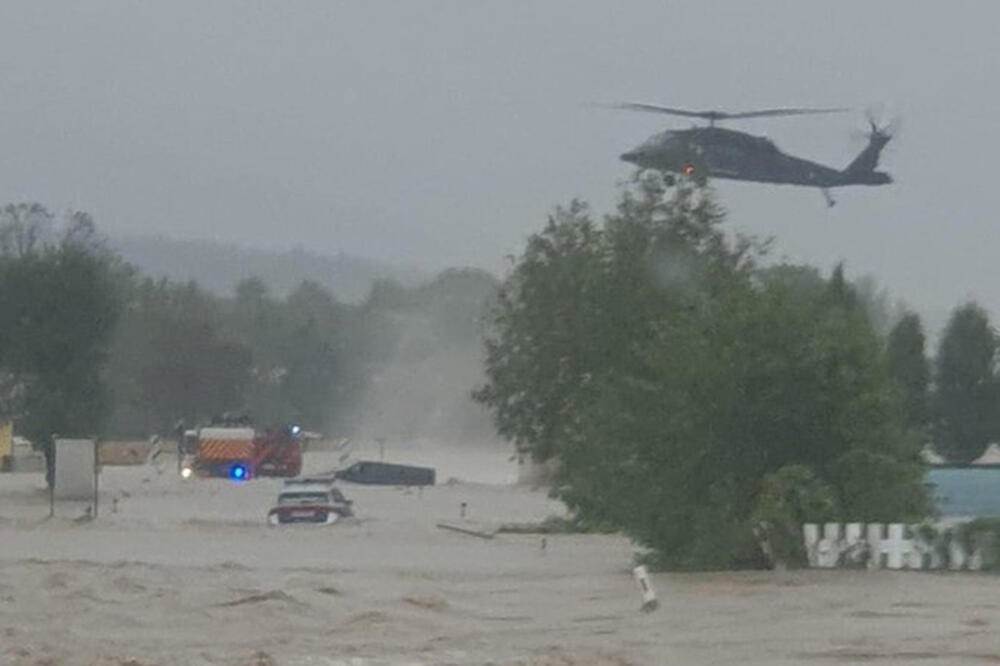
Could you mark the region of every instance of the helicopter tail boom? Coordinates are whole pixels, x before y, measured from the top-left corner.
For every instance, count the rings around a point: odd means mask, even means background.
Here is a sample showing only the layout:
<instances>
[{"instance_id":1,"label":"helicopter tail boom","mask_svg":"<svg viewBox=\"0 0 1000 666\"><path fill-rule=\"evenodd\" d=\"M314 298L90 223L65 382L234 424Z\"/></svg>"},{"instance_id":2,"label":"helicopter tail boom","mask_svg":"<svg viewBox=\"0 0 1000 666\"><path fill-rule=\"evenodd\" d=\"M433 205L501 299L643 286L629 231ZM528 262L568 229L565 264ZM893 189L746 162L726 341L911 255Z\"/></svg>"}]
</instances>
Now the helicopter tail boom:
<instances>
[{"instance_id":1,"label":"helicopter tail boom","mask_svg":"<svg viewBox=\"0 0 1000 666\"><path fill-rule=\"evenodd\" d=\"M891 178L884 172L876 171L881 153L883 149L892 137L886 130L877 126L873 121L869 121L871 126L871 130L868 136L868 143L853 161L841 172L849 181L861 184L880 184L891 182Z\"/></svg>"}]
</instances>

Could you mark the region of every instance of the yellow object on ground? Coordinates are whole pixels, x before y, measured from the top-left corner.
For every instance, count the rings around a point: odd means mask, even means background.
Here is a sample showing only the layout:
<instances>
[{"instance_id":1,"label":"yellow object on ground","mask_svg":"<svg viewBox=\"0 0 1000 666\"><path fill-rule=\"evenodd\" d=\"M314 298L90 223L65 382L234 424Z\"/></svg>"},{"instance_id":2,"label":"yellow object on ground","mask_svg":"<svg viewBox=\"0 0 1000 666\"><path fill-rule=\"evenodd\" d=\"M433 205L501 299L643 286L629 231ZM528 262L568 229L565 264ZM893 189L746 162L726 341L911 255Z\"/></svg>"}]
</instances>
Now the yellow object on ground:
<instances>
[{"instance_id":1,"label":"yellow object on ground","mask_svg":"<svg viewBox=\"0 0 1000 666\"><path fill-rule=\"evenodd\" d=\"M13 430L11 422L0 423L0 458L12 455Z\"/></svg>"}]
</instances>

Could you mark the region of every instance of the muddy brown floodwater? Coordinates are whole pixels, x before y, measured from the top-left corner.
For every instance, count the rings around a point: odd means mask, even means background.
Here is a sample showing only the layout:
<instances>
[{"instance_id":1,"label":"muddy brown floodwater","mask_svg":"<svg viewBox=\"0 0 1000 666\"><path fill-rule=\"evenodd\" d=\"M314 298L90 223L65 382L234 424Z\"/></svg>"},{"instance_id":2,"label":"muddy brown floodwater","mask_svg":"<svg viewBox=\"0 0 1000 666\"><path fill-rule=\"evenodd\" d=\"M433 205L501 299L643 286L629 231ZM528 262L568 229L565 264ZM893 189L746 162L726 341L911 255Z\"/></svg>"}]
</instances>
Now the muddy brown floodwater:
<instances>
[{"instance_id":1,"label":"muddy brown floodwater","mask_svg":"<svg viewBox=\"0 0 1000 666\"><path fill-rule=\"evenodd\" d=\"M548 535L543 550L540 536L500 534L488 540L437 528L438 521L458 519L462 501L475 524L535 521L563 510L543 492L509 485L457 482L421 491L343 486L356 505L359 519L330 526L267 527L263 520L280 483L260 479L239 485L220 480L180 480L168 465L159 473L150 467L106 468L102 478L103 510L96 521L76 521L83 507L61 504L56 519L44 520L48 508L40 479L32 475L0 475L0 665L181 665L395 666L425 664L551 666L649 664L1000 664L1000 578L970 573L806 571L651 575L661 604L654 613L639 612L641 598L630 573L632 548L624 538L598 535ZM306 460L313 470L328 468L332 460L317 452ZM494 472L507 462L498 455Z\"/></svg>"}]
</instances>

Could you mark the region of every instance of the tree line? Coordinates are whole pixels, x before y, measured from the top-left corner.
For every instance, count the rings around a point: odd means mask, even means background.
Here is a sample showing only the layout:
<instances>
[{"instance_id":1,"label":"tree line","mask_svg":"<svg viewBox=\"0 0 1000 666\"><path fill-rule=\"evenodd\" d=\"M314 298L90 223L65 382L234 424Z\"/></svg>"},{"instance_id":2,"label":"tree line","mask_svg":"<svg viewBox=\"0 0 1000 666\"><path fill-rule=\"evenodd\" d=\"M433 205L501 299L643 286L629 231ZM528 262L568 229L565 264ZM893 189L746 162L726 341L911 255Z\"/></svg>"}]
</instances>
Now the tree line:
<instances>
[{"instance_id":1,"label":"tree line","mask_svg":"<svg viewBox=\"0 0 1000 666\"><path fill-rule=\"evenodd\" d=\"M971 305L957 310L943 337L933 374L925 354L923 333L917 315L907 312L885 337L877 323L886 319L877 299L847 280L842 265L826 277L809 265L763 265L769 244L723 231L724 214L709 190L684 183L673 188L654 177L637 179L625 188L615 211L598 220L582 201L555 210L542 231L532 236L502 286L486 347L487 380L474 395L493 412L499 432L537 460L558 461L554 492L569 505L581 526L619 528L648 549L652 563L673 568L760 566L769 552L790 557L800 550L802 521L896 522L921 519L931 510L920 452L932 435L951 458L968 459L992 436L996 410L995 337L981 309Z\"/></svg>"},{"instance_id":2,"label":"tree line","mask_svg":"<svg viewBox=\"0 0 1000 666\"><path fill-rule=\"evenodd\" d=\"M147 437L153 433L171 435L179 423L195 426L225 412L246 414L257 424L296 423L308 429L350 435L373 378L400 353L400 318L418 313L433 324L419 349L407 352L418 357L454 346L478 347L483 310L496 285L494 278L479 270L453 269L420 286L407 288L391 280L377 280L362 303L344 303L316 282L304 281L286 294L274 294L260 278L243 279L230 294L215 294L194 283L148 277L110 250L90 216L77 212L58 217L39 204L11 204L0 211L0 417L14 420L17 432L46 450L55 436Z\"/></svg>"},{"instance_id":3,"label":"tree line","mask_svg":"<svg viewBox=\"0 0 1000 666\"><path fill-rule=\"evenodd\" d=\"M954 309L943 331L934 358L929 361L923 350L925 337L917 314L909 313L898 322L889 336L888 349L893 375L902 391L905 409L909 423L920 430L931 448L949 463L969 463L983 454L989 444L1000 441L1000 372L997 364L1000 339L985 310L976 302L968 302Z\"/></svg>"},{"instance_id":4,"label":"tree line","mask_svg":"<svg viewBox=\"0 0 1000 666\"><path fill-rule=\"evenodd\" d=\"M556 490L584 526L621 529L649 548L657 564L678 567L759 565L761 538L795 549L798 525L805 520L898 521L921 518L929 512L921 450L930 442L952 462L972 461L999 434L1000 378L996 365L998 338L982 308L972 302L955 310L931 362L919 317L906 312L890 327L883 294L848 280L841 265L826 276L812 266L765 265L768 243L724 232L724 214L707 188L668 187L654 177L627 185L614 212L598 220L581 201L556 210L543 230L531 237L502 285L480 270L452 270L415 289L377 280L362 303L345 303L308 280L286 294L275 294L259 279L243 280L231 294L214 294L192 283L146 277L107 248L89 215L74 212L58 218L39 204L12 204L0 210L0 417L15 421L15 430L46 450L54 436L144 436L172 432L178 423L196 424L222 412L242 411L259 423L287 422L348 434L358 427L358 405L396 357L408 360L407 372L435 372L425 361L480 344L485 306L492 304L485 341L485 380L473 396L492 412L498 432L538 460L559 460ZM422 391L420 382L402 381L403 391ZM417 423L410 418L399 430L409 436Z\"/></svg>"}]
</instances>

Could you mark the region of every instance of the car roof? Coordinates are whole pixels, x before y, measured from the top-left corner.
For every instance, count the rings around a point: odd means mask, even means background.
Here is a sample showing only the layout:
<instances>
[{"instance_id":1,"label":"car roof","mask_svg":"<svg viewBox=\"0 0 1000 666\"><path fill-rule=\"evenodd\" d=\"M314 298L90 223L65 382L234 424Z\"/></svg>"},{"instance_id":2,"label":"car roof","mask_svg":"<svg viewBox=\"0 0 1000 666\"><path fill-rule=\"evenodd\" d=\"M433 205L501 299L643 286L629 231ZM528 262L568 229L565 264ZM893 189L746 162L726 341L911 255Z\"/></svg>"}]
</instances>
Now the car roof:
<instances>
[{"instance_id":1,"label":"car roof","mask_svg":"<svg viewBox=\"0 0 1000 666\"><path fill-rule=\"evenodd\" d=\"M280 494L309 493L321 493L325 494L331 492L331 486L327 484L313 484L303 483L290 486L286 486L282 488Z\"/></svg>"},{"instance_id":2,"label":"car roof","mask_svg":"<svg viewBox=\"0 0 1000 666\"><path fill-rule=\"evenodd\" d=\"M284 480L284 484L286 487L304 484L318 484L333 485L336 480L332 475L330 476L301 477Z\"/></svg>"}]
</instances>

